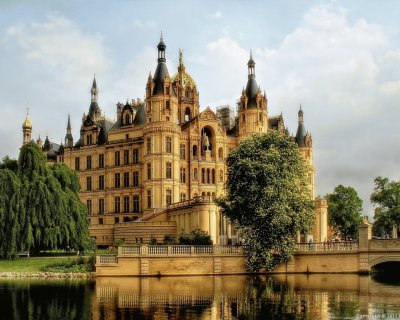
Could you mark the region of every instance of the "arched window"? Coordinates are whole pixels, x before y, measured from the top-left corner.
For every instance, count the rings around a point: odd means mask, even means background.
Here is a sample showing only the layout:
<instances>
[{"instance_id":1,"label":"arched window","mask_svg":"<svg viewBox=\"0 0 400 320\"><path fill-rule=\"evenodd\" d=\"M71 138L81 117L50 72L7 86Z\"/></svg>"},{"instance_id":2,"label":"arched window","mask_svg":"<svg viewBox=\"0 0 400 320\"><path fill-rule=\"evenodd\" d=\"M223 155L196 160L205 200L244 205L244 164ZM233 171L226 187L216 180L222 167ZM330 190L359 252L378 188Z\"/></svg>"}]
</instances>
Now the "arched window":
<instances>
[{"instance_id":1,"label":"arched window","mask_svg":"<svg viewBox=\"0 0 400 320\"><path fill-rule=\"evenodd\" d=\"M193 145L193 156L196 157L197 157L197 145Z\"/></svg>"},{"instance_id":2,"label":"arched window","mask_svg":"<svg viewBox=\"0 0 400 320\"><path fill-rule=\"evenodd\" d=\"M206 169L202 168L202 183L205 183L205 170Z\"/></svg>"},{"instance_id":3,"label":"arched window","mask_svg":"<svg viewBox=\"0 0 400 320\"><path fill-rule=\"evenodd\" d=\"M212 178L211 176L212 180L211 178L212 184L215 184L215 169L212 169L212 174L211 172Z\"/></svg>"},{"instance_id":4,"label":"arched window","mask_svg":"<svg viewBox=\"0 0 400 320\"><path fill-rule=\"evenodd\" d=\"M223 149L221 146L218 150L218 156L221 161L223 157Z\"/></svg>"},{"instance_id":5,"label":"arched window","mask_svg":"<svg viewBox=\"0 0 400 320\"><path fill-rule=\"evenodd\" d=\"M125 125L129 125L130 123L130 116L127 112L125 115Z\"/></svg>"},{"instance_id":6,"label":"arched window","mask_svg":"<svg viewBox=\"0 0 400 320\"><path fill-rule=\"evenodd\" d=\"M198 178L198 169L196 168L194 168L193 177L194 180L197 180Z\"/></svg>"},{"instance_id":7,"label":"arched window","mask_svg":"<svg viewBox=\"0 0 400 320\"><path fill-rule=\"evenodd\" d=\"M189 107L186 107L185 112L184 120L185 122L190 120L191 118L191 111Z\"/></svg>"},{"instance_id":8,"label":"arched window","mask_svg":"<svg viewBox=\"0 0 400 320\"><path fill-rule=\"evenodd\" d=\"M207 183L210 184L210 179L211 181L210 177L211 179L210 169L207 169Z\"/></svg>"}]
</instances>

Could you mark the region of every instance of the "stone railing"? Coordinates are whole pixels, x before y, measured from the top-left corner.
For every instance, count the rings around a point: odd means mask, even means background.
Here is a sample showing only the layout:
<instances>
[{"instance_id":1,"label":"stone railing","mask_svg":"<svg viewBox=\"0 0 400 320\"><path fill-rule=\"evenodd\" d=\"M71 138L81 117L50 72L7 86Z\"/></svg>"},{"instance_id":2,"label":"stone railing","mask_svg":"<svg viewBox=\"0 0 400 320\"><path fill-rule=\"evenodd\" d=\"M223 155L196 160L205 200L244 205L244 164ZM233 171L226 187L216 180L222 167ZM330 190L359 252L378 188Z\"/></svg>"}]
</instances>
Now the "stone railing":
<instances>
[{"instance_id":1,"label":"stone railing","mask_svg":"<svg viewBox=\"0 0 400 320\"><path fill-rule=\"evenodd\" d=\"M345 241L341 242L337 241L333 241L333 242L303 243L298 243L297 246L297 253L310 252L316 252L323 253L321 252L341 251L339 252L348 251L358 251L358 242L356 241Z\"/></svg>"},{"instance_id":2,"label":"stone railing","mask_svg":"<svg viewBox=\"0 0 400 320\"><path fill-rule=\"evenodd\" d=\"M122 246L118 247L118 256L180 256L207 255L211 256L214 255L230 255L243 256L244 252L243 247L239 246L199 246L177 245L133 245L131 246ZM110 263L106 258L104 263ZM102 260L99 262L103 264ZM106 256L99 256L102 257L108 257Z\"/></svg>"},{"instance_id":3,"label":"stone railing","mask_svg":"<svg viewBox=\"0 0 400 320\"><path fill-rule=\"evenodd\" d=\"M116 255L112 254L107 254L109 255L101 255L96 257L96 264L116 264L118 263L118 259Z\"/></svg>"}]
</instances>

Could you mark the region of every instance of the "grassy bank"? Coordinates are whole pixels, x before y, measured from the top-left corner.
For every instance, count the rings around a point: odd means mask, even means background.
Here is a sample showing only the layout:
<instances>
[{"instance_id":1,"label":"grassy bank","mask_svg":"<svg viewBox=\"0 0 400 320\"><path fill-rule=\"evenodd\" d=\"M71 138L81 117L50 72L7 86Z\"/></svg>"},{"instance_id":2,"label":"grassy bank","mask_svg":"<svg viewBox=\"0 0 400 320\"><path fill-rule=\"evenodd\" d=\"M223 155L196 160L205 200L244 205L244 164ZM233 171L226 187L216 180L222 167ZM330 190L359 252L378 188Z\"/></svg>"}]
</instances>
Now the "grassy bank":
<instances>
[{"instance_id":1,"label":"grassy bank","mask_svg":"<svg viewBox=\"0 0 400 320\"><path fill-rule=\"evenodd\" d=\"M68 256L52 256L48 257L38 257L20 258L13 260L0 260L0 272L90 272L93 264L92 260L88 258L80 258Z\"/></svg>"}]
</instances>

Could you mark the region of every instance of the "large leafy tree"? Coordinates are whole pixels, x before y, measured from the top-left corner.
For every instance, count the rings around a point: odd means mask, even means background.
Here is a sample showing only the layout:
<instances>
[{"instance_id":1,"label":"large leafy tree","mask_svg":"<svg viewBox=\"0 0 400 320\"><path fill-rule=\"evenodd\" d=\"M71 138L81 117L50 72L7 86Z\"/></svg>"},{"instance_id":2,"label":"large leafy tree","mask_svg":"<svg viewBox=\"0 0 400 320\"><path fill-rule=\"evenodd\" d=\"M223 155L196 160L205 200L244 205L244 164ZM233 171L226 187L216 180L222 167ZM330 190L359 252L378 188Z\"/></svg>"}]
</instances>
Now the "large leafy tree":
<instances>
[{"instance_id":1,"label":"large leafy tree","mask_svg":"<svg viewBox=\"0 0 400 320\"><path fill-rule=\"evenodd\" d=\"M20 216L24 211L21 195L21 184L19 179L13 172L8 169L1 169L0 172L0 256L8 258L16 255L21 250L20 235Z\"/></svg>"},{"instance_id":2,"label":"large leafy tree","mask_svg":"<svg viewBox=\"0 0 400 320\"><path fill-rule=\"evenodd\" d=\"M329 224L335 234L344 240L353 239L358 239L358 227L362 220L362 201L359 197L356 190L350 186L346 187L342 185L338 185L334 190L334 192L325 196L328 202L329 219Z\"/></svg>"},{"instance_id":3,"label":"large leafy tree","mask_svg":"<svg viewBox=\"0 0 400 320\"><path fill-rule=\"evenodd\" d=\"M9 257L14 255L21 250L39 251L44 249L65 248L83 248L90 243L88 233L88 223L86 213L86 207L79 201L78 192L80 187L77 175L63 164L56 164L52 166L47 166L43 152L33 143L28 143L21 148L17 166L15 167L17 174L15 174L8 169L0 169L0 197L1 205L0 220L1 234L8 237L4 240L8 243L1 245L0 256ZM17 244L14 246L14 237Z\"/></svg>"},{"instance_id":4,"label":"large leafy tree","mask_svg":"<svg viewBox=\"0 0 400 320\"><path fill-rule=\"evenodd\" d=\"M289 260L295 248L295 235L297 231L308 231L311 227L314 218L313 203L307 178L307 167L297 147L290 137L271 130L267 133L255 135L241 142L239 146L229 154L227 159L228 173L226 197L217 200L224 215L237 225L246 249L247 259L246 266L249 271L258 271L263 268L271 271L280 264Z\"/></svg>"},{"instance_id":5,"label":"large leafy tree","mask_svg":"<svg viewBox=\"0 0 400 320\"><path fill-rule=\"evenodd\" d=\"M383 177L378 177L374 179L375 186L374 191L371 195L370 200L376 207L374 216L373 233L379 236L383 234L391 234L394 225L400 226L400 181L391 181L387 178Z\"/></svg>"}]
</instances>

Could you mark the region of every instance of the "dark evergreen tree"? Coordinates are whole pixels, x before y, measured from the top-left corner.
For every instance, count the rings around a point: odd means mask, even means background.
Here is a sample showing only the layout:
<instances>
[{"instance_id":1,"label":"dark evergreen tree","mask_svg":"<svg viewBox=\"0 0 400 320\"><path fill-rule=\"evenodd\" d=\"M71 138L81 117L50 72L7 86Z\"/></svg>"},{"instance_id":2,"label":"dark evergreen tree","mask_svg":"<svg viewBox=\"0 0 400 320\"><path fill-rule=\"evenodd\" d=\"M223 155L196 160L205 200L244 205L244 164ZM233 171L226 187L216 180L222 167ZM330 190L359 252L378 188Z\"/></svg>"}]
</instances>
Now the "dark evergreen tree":
<instances>
[{"instance_id":1,"label":"dark evergreen tree","mask_svg":"<svg viewBox=\"0 0 400 320\"><path fill-rule=\"evenodd\" d=\"M251 271L258 271L263 268L271 271L280 264L289 260L295 248L295 235L297 231L306 231L310 229L314 218L313 203L307 178L307 170L305 162L300 153L296 144L286 135L272 130L265 134L255 135L241 142L239 146L228 155L227 162L228 169L227 190L227 196L217 200L223 212L237 227L246 247L247 259L247 269Z\"/></svg>"}]
</instances>

